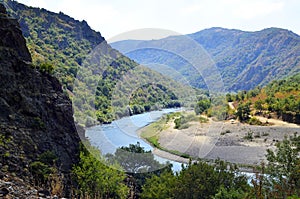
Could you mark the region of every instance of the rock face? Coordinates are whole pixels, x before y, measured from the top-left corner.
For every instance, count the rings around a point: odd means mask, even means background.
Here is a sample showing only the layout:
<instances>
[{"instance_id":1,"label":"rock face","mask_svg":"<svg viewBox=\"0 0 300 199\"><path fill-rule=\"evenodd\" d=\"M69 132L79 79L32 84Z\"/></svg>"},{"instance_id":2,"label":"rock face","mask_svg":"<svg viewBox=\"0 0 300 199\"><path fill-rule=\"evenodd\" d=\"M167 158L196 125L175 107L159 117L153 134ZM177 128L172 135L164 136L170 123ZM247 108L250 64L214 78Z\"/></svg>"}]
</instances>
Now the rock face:
<instances>
[{"instance_id":1,"label":"rock face","mask_svg":"<svg viewBox=\"0 0 300 199\"><path fill-rule=\"evenodd\" d=\"M24 38L23 38L21 30L17 21L13 19L9 19L9 18L6 11L4 6L1 3L0 14L1 12L0 17L1 18L0 23L0 36L1 34L0 46L13 49L15 53L19 56L19 58L25 61L31 61L31 56L25 44L24 46L25 40Z\"/></svg>"},{"instance_id":2,"label":"rock face","mask_svg":"<svg viewBox=\"0 0 300 199\"><path fill-rule=\"evenodd\" d=\"M58 80L50 75L39 71L30 64L31 58L21 31L18 22L7 15L4 6L0 3L0 104L0 168L5 172L14 173L25 180L30 179L30 170L29 166L31 162L35 161L40 154L49 151L53 152L57 157L58 170L65 175L65 189L68 189L68 182L70 178L68 175L73 164L77 163L79 159L79 145L80 139L77 133L73 118L72 106L71 102L62 89L62 87Z\"/></svg>"}]
</instances>

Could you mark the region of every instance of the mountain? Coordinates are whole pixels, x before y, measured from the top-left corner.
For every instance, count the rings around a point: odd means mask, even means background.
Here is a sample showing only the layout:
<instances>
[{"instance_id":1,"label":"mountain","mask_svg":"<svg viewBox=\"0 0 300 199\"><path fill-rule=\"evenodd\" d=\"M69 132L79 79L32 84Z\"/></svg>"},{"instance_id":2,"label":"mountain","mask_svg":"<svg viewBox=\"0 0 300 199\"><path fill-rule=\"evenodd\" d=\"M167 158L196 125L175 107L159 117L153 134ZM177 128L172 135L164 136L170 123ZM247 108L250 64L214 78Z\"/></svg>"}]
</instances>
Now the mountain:
<instances>
[{"instance_id":1,"label":"mountain","mask_svg":"<svg viewBox=\"0 0 300 199\"><path fill-rule=\"evenodd\" d=\"M62 13L54 13L43 9L30 7L11 0L3 0L9 14L14 18L18 19L32 57L34 65L42 66L58 78L63 85L64 90L68 93L73 102L74 107L74 115L76 119L80 124L88 126L96 123L96 121L103 123L110 122L116 118L131 114L129 109L134 109L138 106L139 112L154 108L161 107L168 107L177 104L177 98L172 98L173 92L181 94L180 90L187 90L182 87L173 91L177 83L145 67L139 65L108 45L104 38L100 33L95 31L90 28L86 21L78 21ZM143 83L157 93L151 96L146 96L141 100L137 100L135 104L126 99L132 99L128 90L134 92L137 88L133 88L137 85L143 86ZM163 91L159 85L164 85L167 89L167 95L161 98L158 93ZM118 86L124 87L125 84L128 88L119 89ZM126 75L129 76L129 81L125 80ZM121 81L126 81L131 84L129 85ZM152 82L156 84L154 90Z\"/></svg>"},{"instance_id":2,"label":"mountain","mask_svg":"<svg viewBox=\"0 0 300 199\"><path fill-rule=\"evenodd\" d=\"M193 69L193 66L180 57L168 52L163 52L159 49L163 49L167 46L175 46L172 48L183 48L182 51L190 51L190 53L195 53L195 46L182 45L181 40L194 39L208 54L211 58L220 74L224 83L224 87L228 91L248 90L260 85L265 85L272 80L276 79L280 79L294 74L300 72L300 36L290 31L277 28L270 28L255 32L250 32L220 28L211 28L205 30L184 36L173 36L159 40L145 41L139 41L129 40L112 43L111 46L117 49L139 63L147 65L148 63L165 64L171 67L180 73L185 78L189 80L190 84L196 87L205 88L206 85L201 74ZM138 49L132 51L131 49Z\"/></svg>"},{"instance_id":3,"label":"mountain","mask_svg":"<svg viewBox=\"0 0 300 199\"><path fill-rule=\"evenodd\" d=\"M39 180L47 174L54 165L56 169L54 173L57 177L56 182L61 184L61 188L66 196L70 193L70 183L71 179L70 172L73 165L79 162L79 146L80 138L76 130L74 121L71 101L62 89L62 86L56 78L45 72L42 72L31 63L32 59L17 21L7 15L4 5L0 4L0 83L0 157L1 161L0 165L0 196L9 194L8 198L12 197L29 198L38 194L33 190L24 191L33 183L38 186L42 184ZM13 178L12 182L9 181Z\"/></svg>"}]
</instances>

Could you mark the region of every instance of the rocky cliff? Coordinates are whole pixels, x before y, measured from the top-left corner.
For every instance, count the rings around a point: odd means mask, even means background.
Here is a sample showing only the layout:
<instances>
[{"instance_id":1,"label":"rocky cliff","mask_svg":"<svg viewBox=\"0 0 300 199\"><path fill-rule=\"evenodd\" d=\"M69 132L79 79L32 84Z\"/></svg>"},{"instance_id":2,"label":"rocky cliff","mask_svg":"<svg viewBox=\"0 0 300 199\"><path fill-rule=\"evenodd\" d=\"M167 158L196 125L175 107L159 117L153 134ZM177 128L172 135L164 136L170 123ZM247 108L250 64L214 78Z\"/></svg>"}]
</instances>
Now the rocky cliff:
<instances>
[{"instance_id":1,"label":"rocky cliff","mask_svg":"<svg viewBox=\"0 0 300 199\"><path fill-rule=\"evenodd\" d=\"M48 152L54 155L56 160L55 163L60 174L64 174L64 189L68 190L69 173L72 165L78 162L79 158L79 145L80 139L77 133L73 118L72 106L71 102L62 89L62 87L58 80L50 75L39 71L31 63L31 57L28 50L19 25L17 21L8 16L4 6L0 3L0 105L0 166L2 174L12 174L28 182L34 178L30 165L39 159L40 155ZM0 183L2 179L4 175L0 175Z\"/></svg>"}]
</instances>

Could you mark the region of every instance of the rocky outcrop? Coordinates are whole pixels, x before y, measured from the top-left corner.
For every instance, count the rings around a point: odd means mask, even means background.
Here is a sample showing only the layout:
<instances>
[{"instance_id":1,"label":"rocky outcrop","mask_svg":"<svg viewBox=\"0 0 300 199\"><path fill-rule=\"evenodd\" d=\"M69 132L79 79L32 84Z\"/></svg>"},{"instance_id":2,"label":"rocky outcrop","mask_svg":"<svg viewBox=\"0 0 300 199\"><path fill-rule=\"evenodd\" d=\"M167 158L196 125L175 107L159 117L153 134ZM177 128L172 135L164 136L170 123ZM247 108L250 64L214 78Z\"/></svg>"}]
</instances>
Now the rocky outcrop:
<instances>
[{"instance_id":1,"label":"rocky outcrop","mask_svg":"<svg viewBox=\"0 0 300 199\"><path fill-rule=\"evenodd\" d=\"M79 145L80 139L77 133L73 118L72 105L67 95L63 92L62 87L58 80L50 75L39 71L31 63L31 57L29 53L19 25L17 21L7 16L4 6L0 3L0 104L0 167L3 172L13 173L27 182L32 178L29 166L31 162L36 161L39 155L45 152L50 151L57 156L57 164L58 172L64 174L65 190L69 189L68 184L70 180L68 176L73 164L77 163L79 159Z\"/></svg>"},{"instance_id":2,"label":"rocky outcrop","mask_svg":"<svg viewBox=\"0 0 300 199\"><path fill-rule=\"evenodd\" d=\"M4 6L1 3L0 12L0 34L1 36L0 45L2 48L4 47L12 49L17 55L21 59L25 61L31 61L31 56L25 44L24 46L25 40L23 36L22 37L22 32L18 23L15 19L13 19L8 16Z\"/></svg>"}]
</instances>

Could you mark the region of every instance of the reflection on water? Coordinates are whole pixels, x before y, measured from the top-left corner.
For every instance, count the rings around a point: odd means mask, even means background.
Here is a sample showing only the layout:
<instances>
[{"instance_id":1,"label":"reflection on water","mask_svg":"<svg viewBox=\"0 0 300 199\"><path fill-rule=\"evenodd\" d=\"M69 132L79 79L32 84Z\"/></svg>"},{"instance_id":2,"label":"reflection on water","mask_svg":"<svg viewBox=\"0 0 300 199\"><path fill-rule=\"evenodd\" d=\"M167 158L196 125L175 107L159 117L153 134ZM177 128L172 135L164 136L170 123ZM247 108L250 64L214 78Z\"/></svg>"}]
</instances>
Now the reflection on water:
<instances>
[{"instance_id":1,"label":"reflection on water","mask_svg":"<svg viewBox=\"0 0 300 199\"><path fill-rule=\"evenodd\" d=\"M137 136L137 130L157 120L165 114L177 111L182 109L164 109L160 111L154 111L133 116L127 117L114 121L110 124L99 125L86 129L86 135L90 141L92 145L97 147L101 150L102 154L113 153L117 150L116 149L122 146L129 146L129 144L135 144L139 142L141 146L145 148L145 150L151 150L154 148ZM156 156L154 158L163 163L168 161L173 164L173 170L178 172L181 168L181 163L172 161Z\"/></svg>"}]
</instances>

